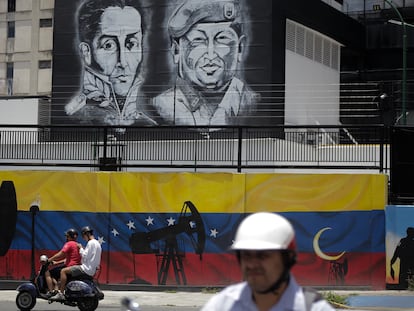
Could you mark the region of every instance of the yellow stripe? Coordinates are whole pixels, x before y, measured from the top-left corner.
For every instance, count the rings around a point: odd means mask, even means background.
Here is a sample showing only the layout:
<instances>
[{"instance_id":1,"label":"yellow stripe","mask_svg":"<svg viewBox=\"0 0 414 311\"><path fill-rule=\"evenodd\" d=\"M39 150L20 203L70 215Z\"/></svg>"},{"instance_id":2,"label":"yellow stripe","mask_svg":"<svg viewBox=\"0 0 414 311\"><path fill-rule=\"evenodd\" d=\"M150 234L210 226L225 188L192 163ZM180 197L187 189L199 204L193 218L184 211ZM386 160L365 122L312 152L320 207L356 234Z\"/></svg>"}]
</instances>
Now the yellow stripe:
<instances>
[{"instance_id":1,"label":"yellow stripe","mask_svg":"<svg viewBox=\"0 0 414 311\"><path fill-rule=\"evenodd\" d=\"M247 186L246 191L247 197L246 204L248 212L254 212L263 210L278 211L340 211L384 209L386 204L387 188L387 176L380 174L264 174L252 174L247 177Z\"/></svg>"},{"instance_id":2,"label":"yellow stripe","mask_svg":"<svg viewBox=\"0 0 414 311\"><path fill-rule=\"evenodd\" d=\"M281 211L285 212L318 211L383 210L387 201L387 176L382 174L284 174L192 173L147 173L99 172L1 171L0 181L11 180L15 183L19 210L28 210L32 202L39 196L41 201L40 210L100 212L146 212L151 213L180 212L185 201L191 201L200 212L233 213L264 211Z\"/></svg>"}]
</instances>

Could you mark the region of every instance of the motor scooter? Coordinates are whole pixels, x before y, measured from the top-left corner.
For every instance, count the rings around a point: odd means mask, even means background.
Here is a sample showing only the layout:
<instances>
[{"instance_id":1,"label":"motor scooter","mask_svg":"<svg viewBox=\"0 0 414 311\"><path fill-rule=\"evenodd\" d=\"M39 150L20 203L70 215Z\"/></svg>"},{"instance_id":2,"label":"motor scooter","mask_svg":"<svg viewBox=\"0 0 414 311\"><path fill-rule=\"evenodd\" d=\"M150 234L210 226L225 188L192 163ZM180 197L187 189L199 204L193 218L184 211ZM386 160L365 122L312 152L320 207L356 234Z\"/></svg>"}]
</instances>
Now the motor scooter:
<instances>
[{"instance_id":1,"label":"motor scooter","mask_svg":"<svg viewBox=\"0 0 414 311\"><path fill-rule=\"evenodd\" d=\"M33 280L20 284L17 288L18 293L16 297L16 304L19 310L24 311L29 311L33 309L38 299L47 300L49 303L58 302L69 306L78 307L80 311L93 311L97 309L100 300L104 299L104 293L100 290L94 277L90 276L85 276L73 278L69 278L66 286L64 292L65 299L61 300L51 300L49 295L46 294L48 290L44 274L49 263L45 263L41 268L39 272Z\"/></svg>"}]
</instances>

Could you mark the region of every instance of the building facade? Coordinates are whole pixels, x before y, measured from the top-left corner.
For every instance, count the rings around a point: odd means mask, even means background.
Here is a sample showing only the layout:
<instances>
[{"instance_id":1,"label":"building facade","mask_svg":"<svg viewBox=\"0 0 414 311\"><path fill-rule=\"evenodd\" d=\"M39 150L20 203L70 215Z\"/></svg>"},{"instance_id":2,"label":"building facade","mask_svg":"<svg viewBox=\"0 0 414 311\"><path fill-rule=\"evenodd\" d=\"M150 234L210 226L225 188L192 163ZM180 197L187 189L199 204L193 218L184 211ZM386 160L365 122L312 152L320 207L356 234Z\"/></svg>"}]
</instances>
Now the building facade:
<instances>
[{"instance_id":1,"label":"building facade","mask_svg":"<svg viewBox=\"0 0 414 311\"><path fill-rule=\"evenodd\" d=\"M27 96L50 95L51 90L52 72L53 28L53 14L54 0L0 0L0 96Z\"/></svg>"}]
</instances>

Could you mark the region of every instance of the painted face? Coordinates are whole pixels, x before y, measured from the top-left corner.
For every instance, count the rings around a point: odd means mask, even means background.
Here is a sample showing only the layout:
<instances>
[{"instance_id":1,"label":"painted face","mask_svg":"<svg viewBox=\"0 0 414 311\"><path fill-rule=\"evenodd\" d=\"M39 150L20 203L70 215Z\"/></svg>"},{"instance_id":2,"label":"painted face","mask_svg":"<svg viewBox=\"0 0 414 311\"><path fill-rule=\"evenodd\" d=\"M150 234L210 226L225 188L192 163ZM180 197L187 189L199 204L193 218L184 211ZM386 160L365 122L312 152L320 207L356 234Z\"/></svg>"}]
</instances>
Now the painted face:
<instances>
[{"instance_id":1,"label":"painted face","mask_svg":"<svg viewBox=\"0 0 414 311\"><path fill-rule=\"evenodd\" d=\"M243 276L254 292L259 292L267 290L282 274L284 267L282 256L279 251L250 251L244 250L240 252L240 265Z\"/></svg>"},{"instance_id":2,"label":"painted face","mask_svg":"<svg viewBox=\"0 0 414 311\"><path fill-rule=\"evenodd\" d=\"M234 77L240 54L240 39L236 32L230 26L231 22L223 22L219 23L203 23L197 24L184 36L179 40L180 46L180 73L181 77L204 89L214 90L218 90L225 85Z\"/></svg>"},{"instance_id":3,"label":"painted face","mask_svg":"<svg viewBox=\"0 0 414 311\"><path fill-rule=\"evenodd\" d=\"M142 42L141 17L138 11L131 7L127 6L122 9L118 7L107 7L101 17L101 29L96 35L93 41L92 53L94 60L99 66L100 72L108 77L114 88L116 95L126 96L133 82L138 68L142 60Z\"/></svg>"}]
</instances>

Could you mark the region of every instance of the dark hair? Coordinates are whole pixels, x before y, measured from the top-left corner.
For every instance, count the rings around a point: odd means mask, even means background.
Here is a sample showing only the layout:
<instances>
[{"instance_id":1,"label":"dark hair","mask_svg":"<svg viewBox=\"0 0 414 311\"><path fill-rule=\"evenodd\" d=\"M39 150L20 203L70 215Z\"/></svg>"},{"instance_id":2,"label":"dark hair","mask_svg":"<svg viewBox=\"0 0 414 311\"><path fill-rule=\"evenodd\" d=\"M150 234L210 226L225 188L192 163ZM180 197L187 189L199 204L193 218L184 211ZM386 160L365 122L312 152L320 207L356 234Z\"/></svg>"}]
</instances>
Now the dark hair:
<instances>
[{"instance_id":1,"label":"dark hair","mask_svg":"<svg viewBox=\"0 0 414 311\"><path fill-rule=\"evenodd\" d=\"M65 235L66 235L74 239L75 238L78 236L78 233L75 229L71 228L65 231Z\"/></svg>"},{"instance_id":2,"label":"dark hair","mask_svg":"<svg viewBox=\"0 0 414 311\"><path fill-rule=\"evenodd\" d=\"M93 229L88 226L86 226L82 228L81 233L83 235L87 233L93 234Z\"/></svg>"},{"instance_id":3,"label":"dark hair","mask_svg":"<svg viewBox=\"0 0 414 311\"><path fill-rule=\"evenodd\" d=\"M137 5L137 1L129 0L84 0L78 8L76 16L78 37L79 42L86 42L90 45L99 29L102 15L105 10L109 7L118 7L123 8L126 6L130 6L135 8L138 12L140 11Z\"/></svg>"}]
</instances>

